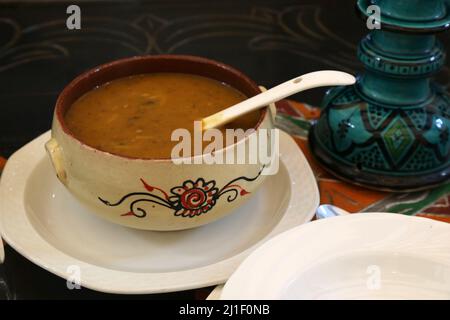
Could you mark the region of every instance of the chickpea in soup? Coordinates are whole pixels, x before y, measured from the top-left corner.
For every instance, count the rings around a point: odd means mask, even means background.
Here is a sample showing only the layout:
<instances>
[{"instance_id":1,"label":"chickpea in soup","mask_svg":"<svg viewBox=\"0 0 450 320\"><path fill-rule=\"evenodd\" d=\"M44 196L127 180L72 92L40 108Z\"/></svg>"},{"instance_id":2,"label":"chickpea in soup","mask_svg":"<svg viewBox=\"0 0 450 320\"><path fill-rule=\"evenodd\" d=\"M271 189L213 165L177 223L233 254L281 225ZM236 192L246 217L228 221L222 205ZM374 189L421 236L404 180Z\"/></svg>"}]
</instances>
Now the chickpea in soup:
<instances>
[{"instance_id":1,"label":"chickpea in soup","mask_svg":"<svg viewBox=\"0 0 450 320\"><path fill-rule=\"evenodd\" d=\"M88 92L75 101L67 111L64 117L69 130L81 141L97 149L115 154L137 158L170 158L172 149L178 142L170 139L174 129L183 128L187 129L193 134L193 122L215 113L241 101L246 99L245 95L232 87L212 79L196 75L176 73L152 73L132 76L111 81ZM240 118L220 130L224 131L227 128L239 128L246 129L255 127L261 112L255 112Z\"/></svg>"}]
</instances>

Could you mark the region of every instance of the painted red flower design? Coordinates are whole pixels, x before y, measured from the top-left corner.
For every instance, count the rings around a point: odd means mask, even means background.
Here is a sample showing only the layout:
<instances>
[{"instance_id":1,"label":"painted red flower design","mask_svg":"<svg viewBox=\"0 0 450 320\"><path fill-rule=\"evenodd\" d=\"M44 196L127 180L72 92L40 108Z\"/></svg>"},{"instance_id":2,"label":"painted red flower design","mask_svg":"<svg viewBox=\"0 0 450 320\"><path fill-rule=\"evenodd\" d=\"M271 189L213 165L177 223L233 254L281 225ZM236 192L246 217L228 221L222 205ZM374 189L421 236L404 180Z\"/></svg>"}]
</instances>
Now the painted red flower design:
<instances>
[{"instance_id":1,"label":"painted red flower design","mask_svg":"<svg viewBox=\"0 0 450 320\"><path fill-rule=\"evenodd\" d=\"M192 218L210 211L214 206L219 198L225 197L227 202L232 202L239 196L244 196L251 193L235 182L242 181L252 182L257 179L261 174L263 167L256 176L251 178L243 176L234 179L230 181L220 189L216 187L216 181L212 180L206 182L204 178L199 178L195 181L191 180L186 180L179 186L174 187L170 189L170 195L165 191L159 187L148 184L144 179L140 179L143 186L147 192L138 191L127 194L114 203L100 197L97 198L104 204L108 206L118 206L125 202L129 202L129 211L120 215L125 216L132 216L138 218L143 218L147 216L146 208L140 205L145 203L155 205L163 206L173 210L175 216L187 217Z\"/></svg>"},{"instance_id":2,"label":"painted red flower design","mask_svg":"<svg viewBox=\"0 0 450 320\"><path fill-rule=\"evenodd\" d=\"M215 187L216 182L212 180L207 182L203 178L199 178L195 182L191 180L187 180L180 186L175 187L171 189L172 196L169 197L169 201L173 204L173 207L177 209L174 214L177 216L189 217L197 216L210 210L216 204L216 196L218 192L218 188Z\"/></svg>"}]
</instances>

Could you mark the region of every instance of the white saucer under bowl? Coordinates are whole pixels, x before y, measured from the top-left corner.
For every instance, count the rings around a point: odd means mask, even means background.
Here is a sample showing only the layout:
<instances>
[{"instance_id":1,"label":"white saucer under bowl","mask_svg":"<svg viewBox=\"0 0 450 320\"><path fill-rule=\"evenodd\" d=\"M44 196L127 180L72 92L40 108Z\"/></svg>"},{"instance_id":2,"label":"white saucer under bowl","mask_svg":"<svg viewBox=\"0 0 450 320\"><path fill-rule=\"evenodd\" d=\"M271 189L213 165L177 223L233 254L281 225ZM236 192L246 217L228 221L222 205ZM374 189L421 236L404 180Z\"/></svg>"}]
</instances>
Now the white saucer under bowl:
<instances>
[{"instance_id":1,"label":"white saucer under bowl","mask_svg":"<svg viewBox=\"0 0 450 320\"><path fill-rule=\"evenodd\" d=\"M280 131L280 149L281 157L280 170L276 175L268 177L265 183L250 200L232 214L216 222L194 229L170 232L155 232L131 229L107 222L88 212L56 179L44 149L44 143L51 137L49 131L17 151L8 161L1 177L0 189L2 237L17 251L36 264L63 278L73 277L73 272L79 269L82 286L100 291L118 293L152 293L176 291L224 283L246 256L262 243L285 230L309 221L319 203L319 194L314 176L303 154L290 136Z\"/></svg>"},{"instance_id":2,"label":"white saucer under bowl","mask_svg":"<svg viewBox=\"0 0 450 320\"><path fill-rule=\"evenodd\" d=\"M389 213L361 213L319 220L294 228L275 237L258 248L243 262L227 282L220 293L220 287L211 298L232 299L450 299L450 225L429 219Z\"/></svg>"}]
</instances>

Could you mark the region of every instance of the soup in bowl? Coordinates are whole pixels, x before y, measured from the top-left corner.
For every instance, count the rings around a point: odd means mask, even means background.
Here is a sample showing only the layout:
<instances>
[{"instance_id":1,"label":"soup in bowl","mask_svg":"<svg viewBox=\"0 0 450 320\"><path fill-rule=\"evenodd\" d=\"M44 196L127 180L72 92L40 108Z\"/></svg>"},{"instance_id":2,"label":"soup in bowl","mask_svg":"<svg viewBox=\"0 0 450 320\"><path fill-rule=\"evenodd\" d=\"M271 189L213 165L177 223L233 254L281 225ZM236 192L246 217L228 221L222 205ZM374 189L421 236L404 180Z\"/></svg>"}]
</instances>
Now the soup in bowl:
<instances>
[{"instance_id":1,"label":"soup in bowl","mask_svg":"<svg viewBox=\"0 0 450 320\"><path fill-rule=\"evenodd\" d=\"M174 151L181 141L173 138L173 133L180 129L195 138L194 122L259 93L259 87L244 74L219 62L192 56L162 55L158 56L141 56L115 61L90 70L76 78L62 91L56 103L52 128L52 139L45 145L58 178L74 196L94 213L112 222L133 228L166 231L192 228L212 222L228 214L248 200L264 180L262 161L225 163L204 161L204 157L213 154L216 159L223 159L222 155L235 155L241 146L247 160L249 156L251 138L265 129L273 129L274 106L247 115L217 130L226 137L226 129L242 129L249 133L238 139L220 141L222 146L207 154L204 148L209 142L200 141L200 150L194 147L195 141L188 145L188 153L174 157Z\"/></svg>"}]
</instances>

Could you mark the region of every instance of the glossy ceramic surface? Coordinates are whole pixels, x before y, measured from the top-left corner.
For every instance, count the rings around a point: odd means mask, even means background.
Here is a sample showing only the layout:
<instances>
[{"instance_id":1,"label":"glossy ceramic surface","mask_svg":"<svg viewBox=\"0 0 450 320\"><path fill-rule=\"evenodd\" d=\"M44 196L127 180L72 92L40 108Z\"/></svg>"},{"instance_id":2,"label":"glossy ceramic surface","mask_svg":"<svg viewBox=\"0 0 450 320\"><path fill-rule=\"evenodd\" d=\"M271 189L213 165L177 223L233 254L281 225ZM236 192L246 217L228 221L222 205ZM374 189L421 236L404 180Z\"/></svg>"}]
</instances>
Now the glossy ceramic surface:
<instances>
[{"instance_id":1,"label":"glossy ceramic surface","mask_svg":"<svg viewBox=\"0 0 450 320\"><path fill-rule=\"evenodd\" d=\"M65 88L57 100L52 128L52 139L45 145L59 179L90 211L114 223L139 229L164 231L188 229L200 226L221 218L244 203L261 184L266 176L261 173L264 167L262 162L237 164L209 164L204 161L197 164L194 159L192 164L178 164L169 159L138 159L111 154L91 147L76 139L64 124L64 113L78 97L96 86L118 78L139 73L166 72L190 73L207 77L227 83L249 96L262 92L258 86L246 76L230 67L214 61L198 57L170 55L141 56L120 60L94 68L75 79ZM264 109L252 135L259 135L259 130L274 128L273 121L275 109L274 104L269 108ZM236 143L214 152L216 156L233 155L237 159L238 146L244 145L247 157L250 151L249 143L250 137L248 136ZM268 130L269 143L273 145L275 136ZM202 160L201 155L194 157Z\"/></svg>"},{"instance_id":2,"label":"glossy ceramic surface","mask_svg":"<svg viewBox=\"0 0 450 320\"><path fill-rule=\"evenodd\" d=\"M220 299L450 299L450 225L429 219L386 213L360 213L319 220L290 230L267 242L248 257L226 283Z\"/></svg>"},{"instance_id":3,"label":"glossy ceramic surface","mask_svg":"<svg viewBox=\"0 0 450 320\"><path fill-rule=\"evenodd\" d=\"M311 132L310 139L313 152L321 163L333 173L347 180L380 189L399 191L428 188L448 180L450 172L450 96L445 90L436 84L430 82L430 77L444 65L445 53L441 44L431 32L441 31L450 28L450 4L442 0L429 2L422 0L413 2L388 0L372 2L365 0L360 0L357 5L365 20L368 19L367 7L372 4L379 5L381 12L381 29L375 29L361 41L358 50L358 57L366 69L365 73L360 75L355 86L351 88L334 88L328 92L323 102L324 110L319 121Z\"/></svg>"}]
</instances>

